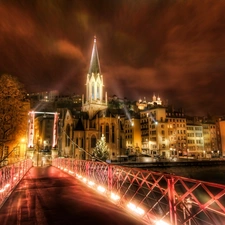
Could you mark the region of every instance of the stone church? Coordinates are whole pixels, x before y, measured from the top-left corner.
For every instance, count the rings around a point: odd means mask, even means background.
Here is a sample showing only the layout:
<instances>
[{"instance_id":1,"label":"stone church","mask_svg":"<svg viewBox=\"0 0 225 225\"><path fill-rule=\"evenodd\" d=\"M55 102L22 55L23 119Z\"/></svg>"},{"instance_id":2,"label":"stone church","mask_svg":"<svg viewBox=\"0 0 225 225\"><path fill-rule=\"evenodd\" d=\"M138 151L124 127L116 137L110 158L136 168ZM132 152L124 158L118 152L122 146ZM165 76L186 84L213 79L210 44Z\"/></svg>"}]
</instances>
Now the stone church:
<instances>
[{"instance_id":1,"label":"stone church","mask_svg":"<svg viewBox=\"0 0 225 225\"><path fill-rule=\"evenodd\" d=\"M59 122L58 143L59 155L64 156L73 157L77 159L91 159L93 149L96 145L98 139L99 139L104 135L107 145L110 151L110 159L114 159L116 160L119 155L127 154L127 148L134 146L140 149L141 141L140 128L138 125L139 118L135 119L135 113L132 106L123 101L122 102L115 96L111 99L109 108L107 93L104 93L103 87L104 89L103 77L101 70L97 46L96 37L94 40L90 64L86 79L86 94L82 96L82 104L81 111L77 112L73 112L68 109L58 109L60 115ZM134 141L133 131L134 123L137 123L136 127L139 132L136 138L137 143L133 143ZM127 104L130 109L124 111L124 106L127 109ZM127 117L125 111L129 111L129 117Z\"/></svg>"}]
</instances>

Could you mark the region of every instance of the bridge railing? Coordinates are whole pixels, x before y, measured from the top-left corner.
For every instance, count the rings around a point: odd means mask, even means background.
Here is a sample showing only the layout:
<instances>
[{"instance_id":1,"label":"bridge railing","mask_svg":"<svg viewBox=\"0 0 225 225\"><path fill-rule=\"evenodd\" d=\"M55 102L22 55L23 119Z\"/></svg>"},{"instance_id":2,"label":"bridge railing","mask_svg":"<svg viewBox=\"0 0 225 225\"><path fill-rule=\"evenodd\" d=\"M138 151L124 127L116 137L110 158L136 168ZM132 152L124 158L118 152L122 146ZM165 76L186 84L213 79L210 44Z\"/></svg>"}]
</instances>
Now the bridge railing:
<instances>
[{"instance_id":1,"label":"bridge railing","mask_svg":"<svg viewBox=\"0 0 225 225\"><path fill-rule=\"evenodd\" d=\"M133 168L98 162L61 158L53 159L53 165L78 178L88 186L100 191L120 207L131 211L136 215L142 218L142 220L148 224L167 225L165 224L176 225L204 225L211 225L224 224L225 218L225 185L216 184L163 173Z\"/></svg>"},{"instance_id":2,"label":"bridge railing","mask_svg":"<svg viewBox=\"0 0 225 225\"><path fill-rule=\"evenodd\" d=\"M20 161L10 165L0 168L0 209L8 197L26 173L32 166L32 160L23 160L25 161Z\"/></svg>"}]
</instances>

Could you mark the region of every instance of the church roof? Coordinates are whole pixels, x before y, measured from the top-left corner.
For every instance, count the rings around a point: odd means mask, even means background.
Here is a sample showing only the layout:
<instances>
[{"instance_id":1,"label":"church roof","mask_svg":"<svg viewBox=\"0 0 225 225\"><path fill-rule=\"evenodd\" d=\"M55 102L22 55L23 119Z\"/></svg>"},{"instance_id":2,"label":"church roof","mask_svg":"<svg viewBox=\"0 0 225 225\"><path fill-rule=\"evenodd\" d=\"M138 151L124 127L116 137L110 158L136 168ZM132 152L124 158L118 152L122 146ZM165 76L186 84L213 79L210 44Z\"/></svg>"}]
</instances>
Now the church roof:
<instances>
[{"instance_id":1,"label":"church roof","mask_svg":"<svg viewBox=\"0 0 225 225\"><path fill-rule=\"evenodd\" d=\"M94 37L94 42L92 52L90 63L89 72L87 73L91 74L93 73L96 74L101 74L100 65L98 54L96 41L96 37Z\"/></svg>"},{"instance_id":2,"label":"church roof","mask_svg":"<svg viewBox=\"0 0 225 225\"><path fill-rule=\"evenodd\" d=\"M79 119L74 130L78 130L76 131L80 130L78 131L84 131L84 127L81 119L80 117Z\"/></svg>"}]
</instances>

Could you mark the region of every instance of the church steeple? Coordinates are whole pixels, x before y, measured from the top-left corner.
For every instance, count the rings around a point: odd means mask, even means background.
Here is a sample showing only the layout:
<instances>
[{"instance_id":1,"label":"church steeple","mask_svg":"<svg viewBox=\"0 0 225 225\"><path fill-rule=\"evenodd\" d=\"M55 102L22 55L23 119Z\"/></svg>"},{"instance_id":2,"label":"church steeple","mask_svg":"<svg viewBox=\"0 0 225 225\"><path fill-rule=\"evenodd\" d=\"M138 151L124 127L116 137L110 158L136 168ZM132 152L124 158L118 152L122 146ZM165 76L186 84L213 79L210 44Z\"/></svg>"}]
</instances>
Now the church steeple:
<instances>
[{"instance_id":1,"label":"church steeple","mask_svg":"<svg viewBox=\"0 0 225 225\"><path fill-rule=\"evenodd\" d=\"M103 82L103 76L101 73L100 67L100 63L97 48L96 37L94 37L94 42L92 52L89 69L88 72L86 82L86 99L84 103L84 99L83 97L82 104L82 110L88 112L90 118L92 118L97 111L104 109L107 107L107 94L105 94L105 99L104 101L103 90L104 85Z\"/></svg>"},{"instance_id":2,"label":"church steeple","mask_svg":"<svg viewBox=\"0 0 225 225\"><path fill-rule=\"evenodd\" d=\"M90 74L94 73L95 74L101 74L100 65L98 54L96 41L96 37L94 37L94 42L92 52L90 63L90 65L88 73Z\"/></svg>"}]
</instances>

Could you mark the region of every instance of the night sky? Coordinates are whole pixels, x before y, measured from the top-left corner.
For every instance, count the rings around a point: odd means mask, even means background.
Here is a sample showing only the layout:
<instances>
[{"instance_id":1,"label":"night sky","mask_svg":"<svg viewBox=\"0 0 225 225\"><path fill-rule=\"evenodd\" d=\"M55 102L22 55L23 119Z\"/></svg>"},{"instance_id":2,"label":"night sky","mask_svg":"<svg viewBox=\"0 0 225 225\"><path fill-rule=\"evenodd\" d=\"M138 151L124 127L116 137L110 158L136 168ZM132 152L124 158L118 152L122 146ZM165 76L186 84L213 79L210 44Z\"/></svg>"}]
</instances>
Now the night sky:
<instances>
[{"instance_id":1,"label":"night sky","mask_svg":"<svg viewBox=\"0 0 225 225\"><path fill-rule=\"evenodd\" d=\"M130 100L137 100L145 98L150 102L154 93L163 100L177 107L183 107L187 113L197 115L204 115L208 113L212 115L225 114L225 0L79 0L0 0L0 72L10 74L19 78L20 82L24 84L28 92L34 92L54 90L58 90L63 94L85 94L85 85L92 49L94 36L97 36L97 44L101 67L105 85L104 90L110 96L116 95L121 98L125 97Z\"/></svg>"}]
</instances>

